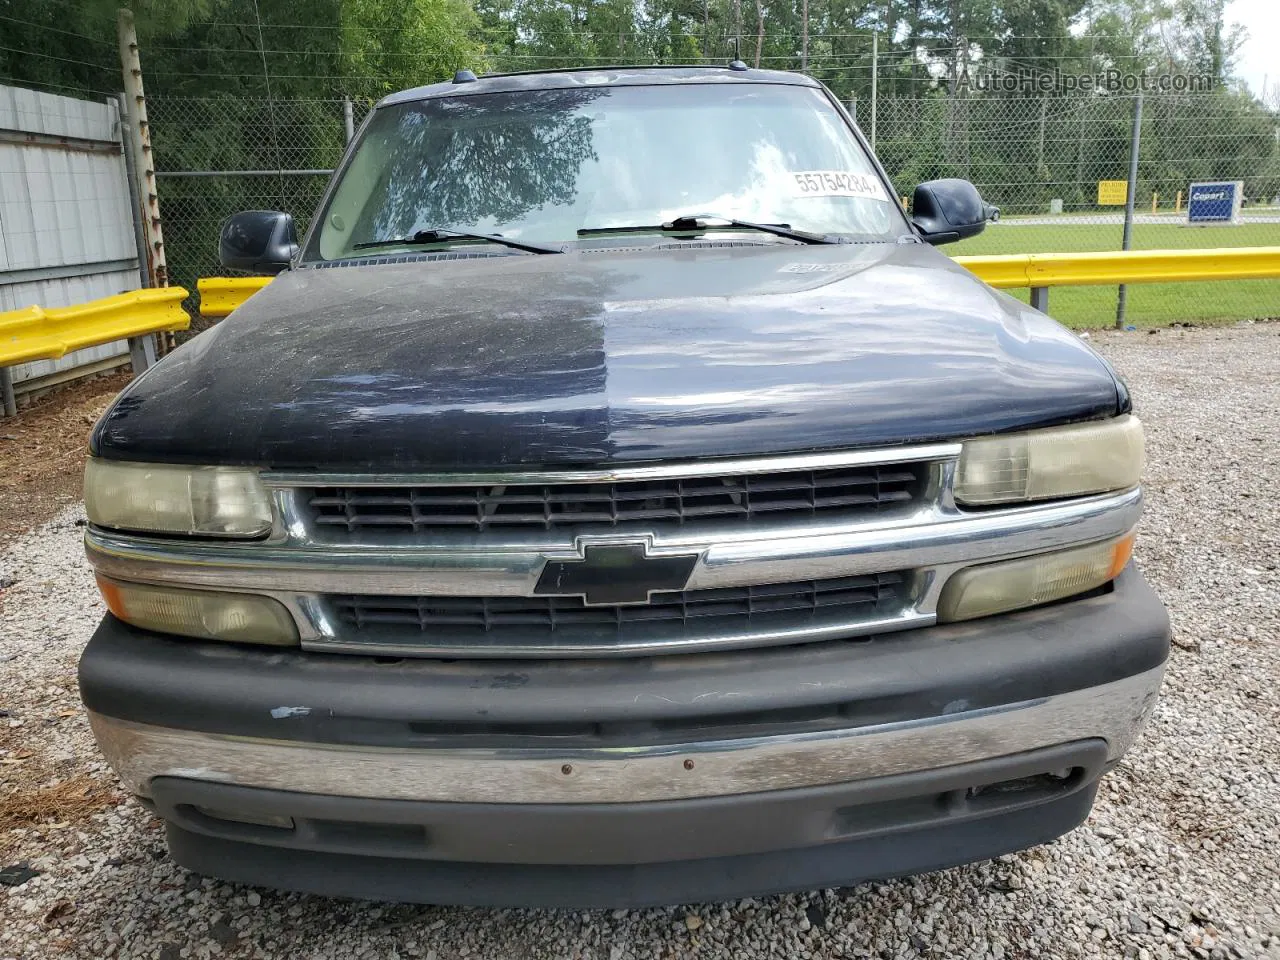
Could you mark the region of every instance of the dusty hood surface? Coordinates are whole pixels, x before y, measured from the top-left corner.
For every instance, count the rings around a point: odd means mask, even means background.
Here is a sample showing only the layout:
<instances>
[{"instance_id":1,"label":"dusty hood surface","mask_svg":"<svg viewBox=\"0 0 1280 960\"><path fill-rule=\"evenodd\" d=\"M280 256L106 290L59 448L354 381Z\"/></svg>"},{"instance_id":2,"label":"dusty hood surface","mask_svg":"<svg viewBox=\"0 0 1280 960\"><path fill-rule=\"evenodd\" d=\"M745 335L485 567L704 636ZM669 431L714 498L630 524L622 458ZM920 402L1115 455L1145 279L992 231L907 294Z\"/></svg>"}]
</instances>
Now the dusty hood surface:
<instances>
[{"instance_id":1,"label":"dusty hood surface","mask_svg":"<svg viewBox=\"0 0 1280 960\"><path fill-rule=\"evenodd\" d=\"M215 328L193 339L132 384L94 430L93 447L99 455L122 459L385 471L498 467L510 464L584 464L834 449L959 437L1110 415L1117 411L1117 383L1108 366L1077 338L1045 317L989 289L937 251L924 245L799 246L781 243L762 246L694 245L684 249L507 256L295 271L283 274Z\"/></svg>"}]
</instances>

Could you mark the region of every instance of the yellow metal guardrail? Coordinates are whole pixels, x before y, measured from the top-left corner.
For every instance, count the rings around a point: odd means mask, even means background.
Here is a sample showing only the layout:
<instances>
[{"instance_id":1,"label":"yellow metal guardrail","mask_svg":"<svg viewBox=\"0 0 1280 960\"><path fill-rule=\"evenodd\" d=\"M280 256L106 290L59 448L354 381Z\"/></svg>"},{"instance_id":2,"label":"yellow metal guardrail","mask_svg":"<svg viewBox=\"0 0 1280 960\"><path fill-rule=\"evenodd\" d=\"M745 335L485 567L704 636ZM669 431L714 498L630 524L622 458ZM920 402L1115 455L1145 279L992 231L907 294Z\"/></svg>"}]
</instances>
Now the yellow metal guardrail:
<instances>
[{"instance_id":1,"label":"yellow metal guardrail","mask_svg":"<svg viewBox=\"0 0 1280 960\"><path fill-rule=\"evenodd\" d=\"M207 318L218 318L225 317L254 293L266 286L272 277L250 277L230 278L216 277L197 280L200 315Z\"/></svg>"},{"instance_id":2,"label":"yellow metal guardrail","mask_svg":"<svg viewBox=\"0 0 1280 960\"><path fill-rule=\"evenodd\" d=\"M139 372L154 360L154 348L147 335L164 331L184 330L190 326L190 319L180 304L189 294L183 287L138 290L69 307L47 309L36 306L0 313L0 382L6 415L12 416L16 412L8 366L35 360L59 358L71 351L123 339L129 339L135 369Z\"/></svg>"},{"instance_id":3,"label":"yellow metal guardrail","mask_svg":"<svg viewBox=\"0 0 1280 960\"><path fill-rule=\"evenodd\" d=\"M1049 286L1110 285L1139 283L1280 278L1280 247L1234 248L965 256L954 258L988 284L999 289L1030 288L1037 306L1044 310ZM224 317L270 281L269 277L241 278L206 278L198 281L201 316L213 318Z\"/></svg>"},{"instance_id":4,"label":"yellow metal guardrail","mask_svg":"<svg viewBox=\"0 0 1280 960\"><path fill-rule=\"evenodd\" d=\"M156 332L188 329L191 320L180 305L189 293L181 287L138 290L69 307L47 309L36 306L0 313L0 365L6 366L41 359L56 359L73 350Z\"/></svg>"},{"instance_id":5,"label":"yellow metal guardrail","mask_svg":"<svg viewBox=\"0 0 1280 960\"><path fill-rule=\"evenodd\" d=\"M1079 285L1112 285L1138 283L1280 278L1280 247L1235 248L1032 254L957 257L955 261L965 266L994 288L1042 288Z\"/></svg>"}]
</instances>

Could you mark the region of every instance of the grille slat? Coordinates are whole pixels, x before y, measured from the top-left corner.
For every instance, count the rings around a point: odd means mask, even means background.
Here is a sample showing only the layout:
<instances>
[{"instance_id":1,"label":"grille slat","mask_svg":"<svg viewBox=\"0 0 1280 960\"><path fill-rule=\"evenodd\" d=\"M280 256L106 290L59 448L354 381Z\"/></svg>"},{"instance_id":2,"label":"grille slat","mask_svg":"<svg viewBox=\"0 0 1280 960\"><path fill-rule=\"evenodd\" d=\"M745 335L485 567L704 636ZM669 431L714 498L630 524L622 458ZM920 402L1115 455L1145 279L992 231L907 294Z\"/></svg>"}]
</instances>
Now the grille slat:
<instances>
[{"instance_id":1,"label":"grille slat","mask_svg":"<svg viewBox=\"0 0 1280 960\"><path fill-rule=\"evenodd\" d=\"M429 635L436 632L453 637L460 635L548 634L570 639L574 631L611 632L624 639L628 633L658 627L679 628L696 621L697 630L743 631L775 625L782 619L790 625L815 617L863 622L898 612L907 600L909 573L901 571L863 576L740 587L655 593L648 604L588 606L577 597L412 597L345 595L330 598L337 619L357 630L386 629Z\"/></svg>"},{"instance_id":2,"label":"grille slat","mask_svg":"<svg viewBox=\"0 0 1280 960\"><path fill-rule=\"evenodd\" d=\"M855 516L908 504L920 496L925 485L925 466L894 464L882 466L785 471L677 479L559 484L491 484L388 487L315 487L303 492L312 522L329 533L355 535L362 529L417 533L441 530L512 528L545 529L588 526L615 528L634 522L653 522L742 525L756 518L772 519Z\"/></svg>"}]
</instances>

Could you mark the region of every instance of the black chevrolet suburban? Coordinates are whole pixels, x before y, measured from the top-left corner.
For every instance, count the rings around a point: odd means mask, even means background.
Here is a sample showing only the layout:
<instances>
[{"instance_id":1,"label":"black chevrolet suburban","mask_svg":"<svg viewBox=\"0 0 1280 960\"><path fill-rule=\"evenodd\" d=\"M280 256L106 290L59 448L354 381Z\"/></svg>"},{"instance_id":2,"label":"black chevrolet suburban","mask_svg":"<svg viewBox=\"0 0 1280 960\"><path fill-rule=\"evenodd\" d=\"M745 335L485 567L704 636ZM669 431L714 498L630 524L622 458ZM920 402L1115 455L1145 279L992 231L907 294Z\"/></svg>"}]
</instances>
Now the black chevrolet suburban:
<instances>
[{"instance_id":1,"label":"black chevrolet suburban","mask_svg":"<svg viewBox=\"0 0 1280 960\"><path fill-rule=\"evenodd\" d=\"M173 860L203 875L328 894L458 904L617 906L719 899L928 871L1050 841L1086 818L1100 779L1133 743L1155 703L1169 644L1166 612L1129 559L1141 507L1142 431L1123 381L1086 344L1042 314L985 285L933 247L977 232L994 213L966 181L922 183L908 213L850 117L819 82L732 64L724 68L617 69L456 78L385 98L356 136L300 244L289 215L255 210L230 219L220 240L226 266L278 275L262 292L134 381L94 427L86 475L87 547L108 611L80 660L80 688L99 746L130 791L165 820Z\"/></svg>"}]
</instances>

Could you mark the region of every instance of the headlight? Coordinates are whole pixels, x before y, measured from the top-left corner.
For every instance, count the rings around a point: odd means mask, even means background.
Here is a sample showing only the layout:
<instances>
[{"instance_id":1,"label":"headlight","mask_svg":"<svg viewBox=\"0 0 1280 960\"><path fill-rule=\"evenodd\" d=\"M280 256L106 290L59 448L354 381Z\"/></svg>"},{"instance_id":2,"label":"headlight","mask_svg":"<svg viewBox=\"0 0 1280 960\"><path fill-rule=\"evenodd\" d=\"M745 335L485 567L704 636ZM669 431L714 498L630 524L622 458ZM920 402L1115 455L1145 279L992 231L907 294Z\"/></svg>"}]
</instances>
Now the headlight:
<instances>
[{"instance_id":1,"label":"headlight","mask_svg":"<svg viewBox=\"0 0 1280 960\"><path fill-rule=\"evenodd\" d=\"M256 471L244 468L165 465L136 463L89 458L86 466L84 499L89 520L97 526L132 531L233 538L253 538L265 536L271 530L272 518L270 498Z\"/></svg>"},{"instance_id":2,"label":"headlight","mask_svg":"<svg viewBox=\"0 0 1280 960\"><path fill-rule=\"evenodd\" d=\"M256 595L185 589L115 581L98 576L99 589L111 613L124 622L146 630L202 639L286 646L298 645L299 637L293 618L282 604L272 598Z\"/></svg>"},{"instance_id":3,"label":"headlight","mask_svg":"<svg viewBox=\"0 0 1280 960\"><path fill-rule=\"evenodd\" d=\"M1134 535L1130 534L1119 540L1062 551L966 568L952 575L944 587L938 605L938 621L943 622L966 620L1044 604L1097 588L1115 578L1131 557Z\"/></svg>"},{"instance_id":4,"label":"headlight","mask_svg":"<svg viewBox=\"0 0 1280 960\"><path fill-rule=\"evenodd\" d=\"M978 506L1077 496L1131 488L1139 482L1144 460L1143 430L1138 418L1126 415L1109 420L970 440L963 444L955 484L955 499L960 504Z\"/></svg>"}]
</instances>

